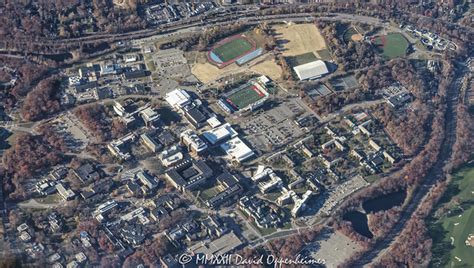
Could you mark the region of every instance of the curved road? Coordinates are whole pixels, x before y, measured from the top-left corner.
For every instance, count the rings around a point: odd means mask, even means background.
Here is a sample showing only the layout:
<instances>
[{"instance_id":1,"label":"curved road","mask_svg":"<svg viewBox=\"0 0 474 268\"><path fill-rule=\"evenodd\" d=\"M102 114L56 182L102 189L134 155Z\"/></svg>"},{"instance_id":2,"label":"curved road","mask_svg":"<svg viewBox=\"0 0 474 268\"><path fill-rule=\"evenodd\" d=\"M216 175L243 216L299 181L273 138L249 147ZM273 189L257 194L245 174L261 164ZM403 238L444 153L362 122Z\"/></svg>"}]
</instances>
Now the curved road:
<instances>
[{"instance_id":1,"label":"curved road","mask_svg":"<svg viewBox=\"0 0 474 268\"><path fill-rule=\"evenodd\" d=\"M355 267L361 267L369 264L381 257L388 249L405 227L406 223L411 217L434 184L446 176L445 168L451 156L452 151L452 147L455 141L456 135L456 125L457 121L456 106L463 75L465 74L465 69L461 70L456 70L455 77L448 90L447 95L447 107L445 117L445 138L440 152L440 156L433 166L428 172L422 185L421 184L409 204L404 210L401 218L392 230L382 239L378 241L372 249L367 252L358 260L352 265Z\"/></svg>"}]
</instances>

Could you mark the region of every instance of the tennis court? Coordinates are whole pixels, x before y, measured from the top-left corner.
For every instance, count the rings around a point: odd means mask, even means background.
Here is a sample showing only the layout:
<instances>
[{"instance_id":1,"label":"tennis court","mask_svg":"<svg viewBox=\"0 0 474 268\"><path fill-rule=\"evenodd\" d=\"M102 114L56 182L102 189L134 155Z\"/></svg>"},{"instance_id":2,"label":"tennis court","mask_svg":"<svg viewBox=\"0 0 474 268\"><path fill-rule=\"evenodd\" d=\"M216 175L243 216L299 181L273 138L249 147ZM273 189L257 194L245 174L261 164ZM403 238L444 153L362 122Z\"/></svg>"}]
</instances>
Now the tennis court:
<instances>
[{"instance_id":1,"label":"tennis court","mask_svg":"<svg viewBox=\"0 0 474 268\"><path fill-rule=\"evenodd\" d=\"M358 85L357 79L352 75L349 75L345 76L336 78L332 78L330 81L330 83L334 89L334 90L339 91L340 91L357 87Z\"/></svg>"},{"instance_id":2,"label":"tennis court","mask_svg":"<svg viewBox=\"0 0 474 268\"><path fill-rule=\"evenodd\" d=\"M265 94L264 93L259 91L256 87L251 85L247 85L247 86L242 88L242 89L235 92L229 96L228 96L227 100L228 102L239 110L244 108L251 104L256 102L265 96Z\"/></svg>"}]
</instances>

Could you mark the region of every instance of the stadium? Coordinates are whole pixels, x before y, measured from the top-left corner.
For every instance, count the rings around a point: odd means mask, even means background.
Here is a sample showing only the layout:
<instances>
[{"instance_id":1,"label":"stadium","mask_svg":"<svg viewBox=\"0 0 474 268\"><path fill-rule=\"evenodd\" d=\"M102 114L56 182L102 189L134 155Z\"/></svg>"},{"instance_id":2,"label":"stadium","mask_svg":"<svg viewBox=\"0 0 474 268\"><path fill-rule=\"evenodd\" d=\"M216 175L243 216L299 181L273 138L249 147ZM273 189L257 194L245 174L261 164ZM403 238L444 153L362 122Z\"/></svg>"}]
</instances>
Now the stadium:
<instances>
[{"instance_id":1,"label":"stadium","mask_svg":"<svg viewBox=\"0 0 474 268\"><path fill-rule=\"evenodd\" d=\"M247 83L237 88L236 88L225 94L223 96L218 103L221 108L228 114L236 112L240 112L251 111L259 107L268 99L270 94L267 90L266 86L270 80L266 77L262 76L256 79L251 80Z\"/></svg>"},{"instance_id":2,"label":"stadium","mask_svg":"<svg viewBox=\"0 0 474 268\"><path fill-rule=\"evenodd\" d=\"M229 37L222 40L215 45L213 47L208 53L207 57L208 61L220 68L224 67L235 62L240 65L241 65L259 56L263 53L263 49L257 48L255 42L244 35L235 35L230 37Z\"/></svg>"}]
</instances>

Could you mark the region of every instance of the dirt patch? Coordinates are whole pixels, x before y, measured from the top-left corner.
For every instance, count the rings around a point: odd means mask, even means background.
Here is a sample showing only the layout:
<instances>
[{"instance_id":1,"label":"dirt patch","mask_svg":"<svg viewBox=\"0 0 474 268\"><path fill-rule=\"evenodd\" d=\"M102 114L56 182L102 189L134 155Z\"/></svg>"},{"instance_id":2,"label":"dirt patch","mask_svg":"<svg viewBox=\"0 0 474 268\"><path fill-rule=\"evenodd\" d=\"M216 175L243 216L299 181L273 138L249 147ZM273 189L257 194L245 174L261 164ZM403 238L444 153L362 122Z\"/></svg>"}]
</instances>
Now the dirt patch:
<instances>
[{"instance_id":1,"label":"dirt patch","mask_svg":"<svg viewBox=\"0 0 474 268\"><path fill-rule=\"evenodd\" d=\"M357 42L362 40L363 38L361 34L357 33L358 34L354 34L351 36L351 40L353 41L356 41Z\"/></svg>"},{"instance_id":2,"label":"dirt patch","mask_svg":"<svg viewBox=\"0 0 474 268\"><path fill-rule=\"evenodd\" d=\"M284 25L276 26L275 30L277 42L283 50L282 52L284 56L294 56L299 55L310 52L314 52L325 49L326 45L325 41L323 37L317 28L314 24L293 24L289 25Z\"/></svg>"},{"instance_id":3,"label":"dirt patch","mask_svg":"<svg viewBox=\"0 0 474 268\"><path fill-rule=\"evenodd\" d=\"M282 74L282 70L280 66L276 64L277 63L273 60L265 60L267 61L260 62L250 68L251 70L260 74L265 75L269 77L273 80L278 80L280 79Z\"/></svg>"}]
</instances>

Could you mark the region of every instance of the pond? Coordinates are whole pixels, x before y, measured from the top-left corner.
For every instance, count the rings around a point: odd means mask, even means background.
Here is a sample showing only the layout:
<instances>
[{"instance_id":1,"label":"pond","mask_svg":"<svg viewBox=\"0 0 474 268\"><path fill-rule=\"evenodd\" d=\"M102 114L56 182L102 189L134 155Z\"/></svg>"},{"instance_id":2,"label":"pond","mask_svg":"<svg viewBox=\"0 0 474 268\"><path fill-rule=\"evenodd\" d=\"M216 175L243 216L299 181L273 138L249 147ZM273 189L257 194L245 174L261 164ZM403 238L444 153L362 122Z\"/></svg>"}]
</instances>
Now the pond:
<instances>
[{"instance_id":1,"label":"pond","mask_svg":"<svg viewBox=\"0 0 474 268\"><path fill-rule=\"evenodd\" d=\"M380 196L363 202L362 206L366 213L372 213L384 210L387 210L395 206L400 206L404 201L406 197L406 191L402 190L402 191L395 192Z\"/></svg>"},{"instance_id":2,"label":"pond","mask_svg":"<svg viewBox=\"0 0 474 268\"><path fill-rule=\"evenodd\" d=\"M352 225L352 228L358 233L368 238L373 238L373 235L368 226L368 220L366 214L362 213L358 211L352 211L345 213L343 217L343 220L350 221Z\"/></svg>"}]
</instances>

